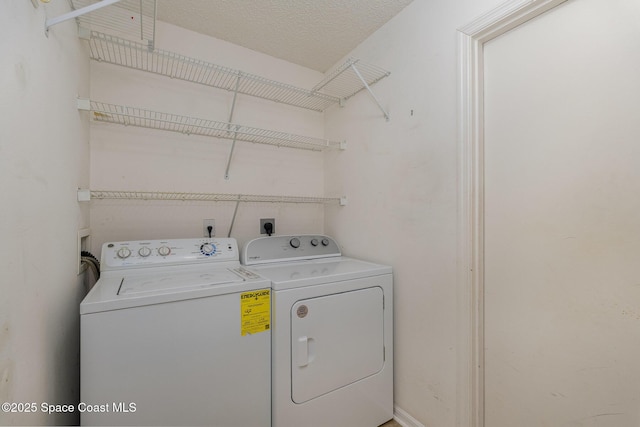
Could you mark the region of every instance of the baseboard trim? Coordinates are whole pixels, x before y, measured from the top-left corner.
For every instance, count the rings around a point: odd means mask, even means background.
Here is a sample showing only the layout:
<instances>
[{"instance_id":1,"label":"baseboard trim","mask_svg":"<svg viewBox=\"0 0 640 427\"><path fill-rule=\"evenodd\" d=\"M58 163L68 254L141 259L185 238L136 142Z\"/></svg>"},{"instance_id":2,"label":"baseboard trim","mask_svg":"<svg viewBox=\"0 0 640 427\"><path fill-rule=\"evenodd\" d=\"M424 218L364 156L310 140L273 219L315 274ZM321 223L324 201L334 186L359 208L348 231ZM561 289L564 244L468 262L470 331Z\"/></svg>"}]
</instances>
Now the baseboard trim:
<instances>
[{"instance_id":1,"label":"baseboard trim","mask_svg":"<svg viewBox=\"0 0 640 427\"><path fill-rule=\"evenodd\" d=\"M398 423L404 427L425 427L425 426L405 411L397 406L394 406L394 420Z\"/></svg>"}]
</instances>

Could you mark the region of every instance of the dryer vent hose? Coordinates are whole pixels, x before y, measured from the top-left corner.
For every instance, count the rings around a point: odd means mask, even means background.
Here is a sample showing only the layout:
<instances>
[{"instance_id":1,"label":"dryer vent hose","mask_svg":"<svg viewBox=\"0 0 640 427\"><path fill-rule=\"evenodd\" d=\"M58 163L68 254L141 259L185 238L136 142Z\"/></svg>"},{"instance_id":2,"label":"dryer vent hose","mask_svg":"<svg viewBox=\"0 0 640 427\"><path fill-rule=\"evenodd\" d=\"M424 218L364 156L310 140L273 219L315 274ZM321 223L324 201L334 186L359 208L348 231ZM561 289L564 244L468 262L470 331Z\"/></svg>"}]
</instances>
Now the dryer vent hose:
<instances>
[{"instance_id":1,"label":"dryer vent hose","mask_svg":"<svg viewBox=\"0 0 640 427\"><path fill-rule=\"evenodd\" d=\"M81 262L85 264L91 270L96 281L100 278L100 264L98 260L94 255L87 251L81 251Z\"/></svg>"}]
</instances>

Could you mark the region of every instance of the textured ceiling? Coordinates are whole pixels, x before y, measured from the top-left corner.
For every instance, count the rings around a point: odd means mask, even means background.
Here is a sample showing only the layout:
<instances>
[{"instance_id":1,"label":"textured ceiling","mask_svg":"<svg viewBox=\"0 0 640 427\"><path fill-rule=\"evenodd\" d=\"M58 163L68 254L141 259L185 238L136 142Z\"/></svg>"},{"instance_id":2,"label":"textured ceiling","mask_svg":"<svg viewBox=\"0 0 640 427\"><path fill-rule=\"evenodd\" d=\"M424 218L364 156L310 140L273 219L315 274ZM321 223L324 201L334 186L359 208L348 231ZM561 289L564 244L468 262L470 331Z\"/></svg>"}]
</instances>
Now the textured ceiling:
<instances>
[{"instance_id":1,"label":"textured ceiling","mask_svg":"<svg viewBox=\"0 0 640 427\"><path fill-rule=\"evenodd\" d=\"M413 0L158 0L157 19L191 30L220 39L319 71L323 73L409 4Z\"/></svg>"}]
</instances>

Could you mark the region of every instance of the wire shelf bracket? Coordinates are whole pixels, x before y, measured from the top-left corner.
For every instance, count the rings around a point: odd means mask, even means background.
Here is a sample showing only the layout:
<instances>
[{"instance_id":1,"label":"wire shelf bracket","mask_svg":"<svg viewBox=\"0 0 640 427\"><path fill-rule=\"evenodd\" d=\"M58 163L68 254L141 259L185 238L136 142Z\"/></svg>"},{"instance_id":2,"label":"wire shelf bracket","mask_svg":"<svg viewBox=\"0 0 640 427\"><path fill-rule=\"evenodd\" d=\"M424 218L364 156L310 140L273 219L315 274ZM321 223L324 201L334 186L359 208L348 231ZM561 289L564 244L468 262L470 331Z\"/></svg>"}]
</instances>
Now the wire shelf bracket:
<instances>
[{"instance_id":1,"label":"wire shelf bracket","mask_svg":"<svg viewBox=\"0 0 640 427\"><path fill-rule=\"evenodd\" d=\"M344 106L347 100L363 90L367 90L388 122L391 119L388 113L382 106L380 102L371 89L371 86L386 77L390 75L390 72L376 66L364 63L358 59L353 58L349 58L346 62L327 74L324 79L313 88L312 92L324 91L340 98L339 106Z\"/></svg>"},{"instance_id":2,"label":"wire shelf bracket","mask_svg":"<svg viewBox=\"0 0 640 427\"><path fill-rule=\"evenodd\" d=\"M100 1L83 7L67 13L61 15L55 18L50 18L45 21L45 33L47 33L50 27L74 18L79 17L86 14L100 9L119 2L123 0L102 0Z\"/></svg>"},{"instance_id":3,"label":"wire shelf bracket","mask_svg":"<svg viewBox=\"0 0 640 427\"><path fill-rule=\"evenodd\" d=\"M238 73L235 86L233 99L229 117L229 124L228 129L230 130L232 126L235 107L238 93L239 86L241 78L241 73ZM237 138L237 134L238 133L234 132L234 137L230 149L225 170L225 174L224 179L229 180L230 178L229 171L234 150ZM233 221L232 224L233 227Z\"/></svg>"},{"instance_id":4,"label":"wire shelf bracket","mask_svg":"<svg viewBox=\"0 0 640 427\"><path fill-rule=\"evenodd\" d=\"M378 107L382 112L387 122L390 121L390 117L387 111L383 107L378 99L375 95L366 81L362 75L357 68L355 64L351 64L351 68L352 68L354 72L361 81L363 85L368 92L371 96Z\"/></svg>"}]
</instances>

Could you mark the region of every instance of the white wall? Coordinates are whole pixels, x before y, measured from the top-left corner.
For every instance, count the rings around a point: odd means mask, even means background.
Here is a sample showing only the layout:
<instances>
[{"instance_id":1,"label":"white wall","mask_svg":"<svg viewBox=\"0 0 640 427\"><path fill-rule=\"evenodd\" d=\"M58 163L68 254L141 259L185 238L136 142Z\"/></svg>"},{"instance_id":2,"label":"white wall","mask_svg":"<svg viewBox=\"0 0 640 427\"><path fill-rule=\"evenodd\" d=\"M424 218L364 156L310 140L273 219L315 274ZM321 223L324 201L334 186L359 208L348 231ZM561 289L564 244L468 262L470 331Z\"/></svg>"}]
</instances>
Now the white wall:
<instances>
[{"instance_id":1,"label":"white wall","mask_svg":"<svg viewBox=\"0 0 640 427\"><path fill-rule=\"evenodd\" d=\"M75 403L79 398L79 322L78 305L83 293L82 281L77 275L77 230L88 225L88 209L76 202L76 188L88 185L88 125L76 109L76 96L88 92L88 58L78 39L74 23L65 23L51 29L47 38L44 33L45 14L53 17L68 10L67 2L57 2L35 9L29 0L7 0L0 5L0 165L0 234L2 241L0 248L0 402ZM41 412L29 414L0 413L0 425L73 424L79 420L76 414L48 415Z\"/></svg>"},{"instance_id":2,"label":"white wall","mask_svg":"<svg viewBox=\"0 0 640 427\"><path fill-rule=\"evenodd\" d=\"M223 178L231 141L94 122L91 126L91 188L95 190L131 190L282 195L324 196L323 164L323 153L254 144L238 141L233 156L229 181ZM91 205L92 245L97 256L104 241L181 237L201 237L203 219L216 219L217 236L227 236L235 203L118 201L92 201ZM220 121L228 121L233 93L112 65L91 61L91 99L98 101ZM323 78L320 73L216 39L158 21L156 47L301 87L310 89ZM324 232L324 207L320 205L247 203L240 205L232 235L242 243L259 235L259 218L275 218L277 234ZM233 121L243 125L315 137L324 138L324 114L271 102L239 94L236 104Z\"/></svg>"},{"instance_id":3,"label":"white wall","mask_svg":"<svg viewBox=\"0 0 640 427\"><path fill-rule=\"evenodd\" d=\"M330 154L326 156L325 177L327 194L347 194L350 204L344 208L327 208L326 231L340 240L345 254L390 264L394 267L395 303L395 404L426 426L454 426L456 416L456 157L456 99L457 71L456 30L502 3L496 0L470 1L438 1L416 0L397 16L370 37L349 55L390 70L392 74L372 88L392 117L388 124L365 92L347 102L344 108L334 108L326 113L326 137L347 139L349 147L340 157Z\"/></svg>"}]
</instances>

